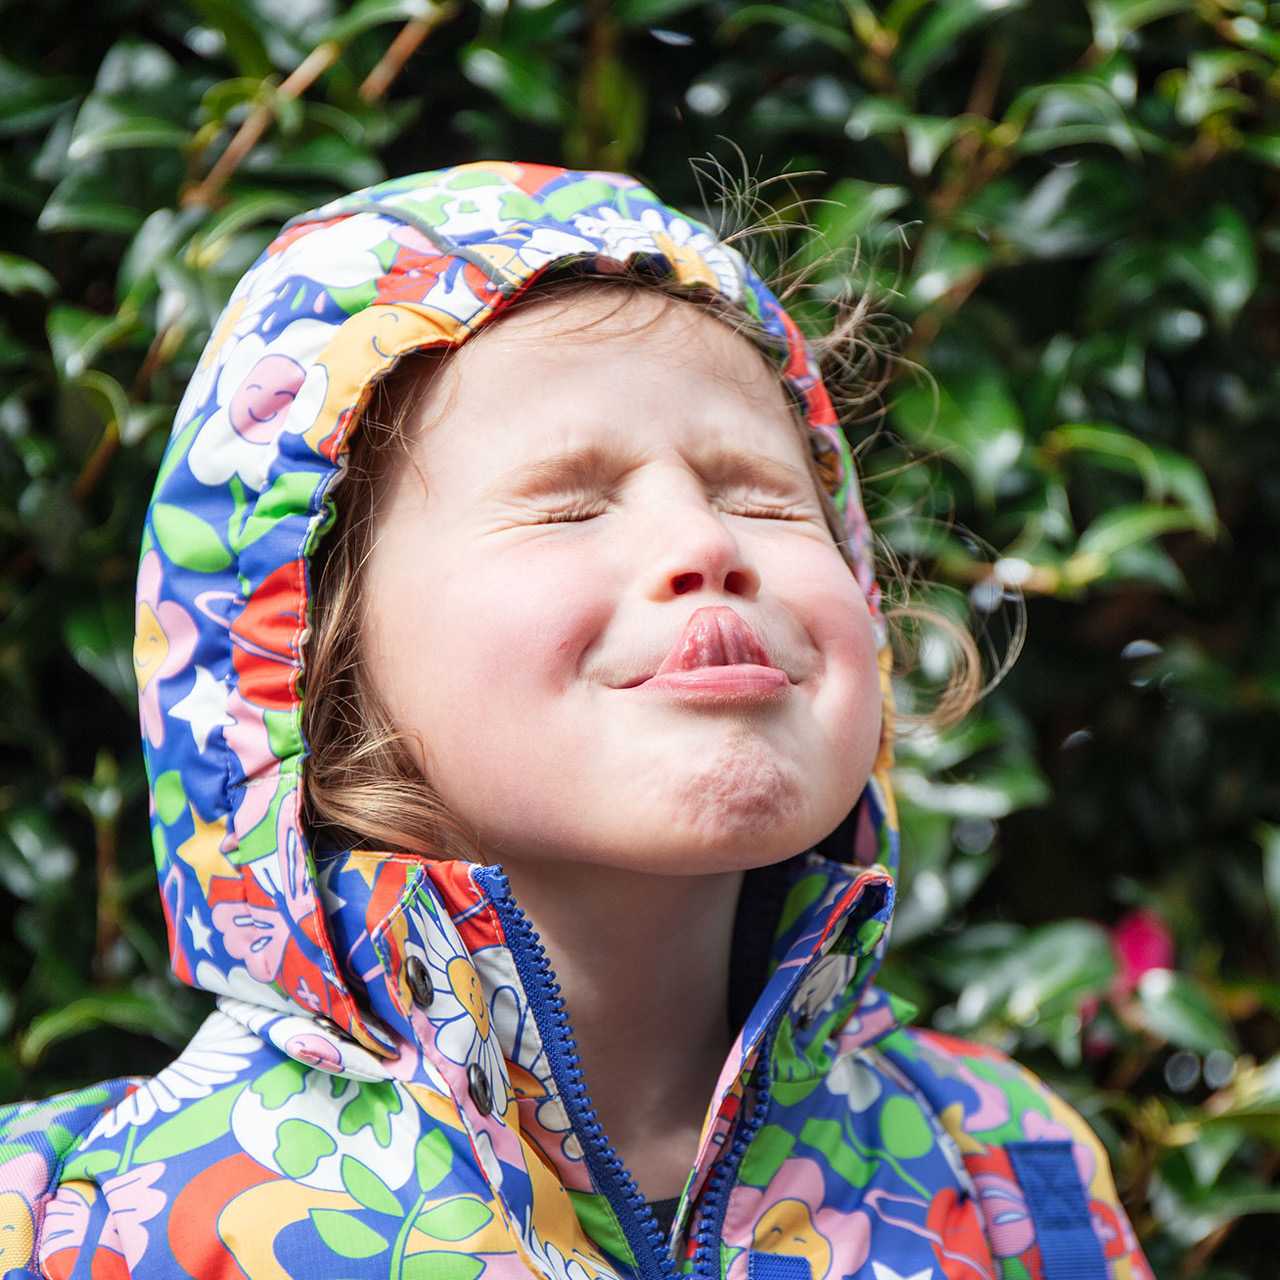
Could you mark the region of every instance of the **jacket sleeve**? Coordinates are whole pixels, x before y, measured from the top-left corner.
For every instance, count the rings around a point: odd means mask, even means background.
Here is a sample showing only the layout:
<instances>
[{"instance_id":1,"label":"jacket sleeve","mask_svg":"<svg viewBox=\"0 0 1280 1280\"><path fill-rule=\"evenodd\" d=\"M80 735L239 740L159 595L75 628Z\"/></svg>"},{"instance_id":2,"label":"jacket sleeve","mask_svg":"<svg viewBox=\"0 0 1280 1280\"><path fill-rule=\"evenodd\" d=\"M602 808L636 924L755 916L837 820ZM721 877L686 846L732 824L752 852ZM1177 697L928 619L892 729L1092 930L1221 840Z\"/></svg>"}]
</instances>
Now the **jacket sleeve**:
<instances>
[{"instance_id":1,"label":"jacket sleeve","mask_svg":"<svg viewBox=\"0 0 1280 1280\"><path fill-rule=\"evenodd\" d=\"M1000 1261L1017 1259L1031 1276L1096 1276L1104 1280L1155 1280L1118 1195L1106 1149L1082 1117L1033 1073L992 1048L913 1027L883 1040L881 1050L921 1093L956 1148L980 1207L993 1253Z\"/></svg>"},{"instance_id":2,"label":"jacket sleeve","mask_svg":"<svg viewBox=\"0 0 1280 1280\"><path fill-rule=\"evenodd\" d=\"M142 1082L126 1077L33 1103L21 1103L0 1108L0 1274L11 1280L21 1277L43 1277L54 1274L42 1268L41 1259L50 1255L49 1245L63 1234L77 1235L82 1245L92 1227L91 1215L74 1207L73 1195L88 1209L87 1196L92 1194L89 1184L71 1183L60 1189L64 1167L79 1143L104 1112L114 1107Z\"/></svg>"}]
</instances>

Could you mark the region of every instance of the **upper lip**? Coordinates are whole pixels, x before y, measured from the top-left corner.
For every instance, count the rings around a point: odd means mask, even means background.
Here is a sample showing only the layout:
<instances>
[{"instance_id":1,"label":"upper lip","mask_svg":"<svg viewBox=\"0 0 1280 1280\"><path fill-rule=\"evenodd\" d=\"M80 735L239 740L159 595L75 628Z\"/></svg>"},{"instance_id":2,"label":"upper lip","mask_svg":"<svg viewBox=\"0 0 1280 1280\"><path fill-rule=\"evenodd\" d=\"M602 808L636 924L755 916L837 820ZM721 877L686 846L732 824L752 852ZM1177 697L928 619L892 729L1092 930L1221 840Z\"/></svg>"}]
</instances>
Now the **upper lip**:
<instances>
[{"instance_id":1,"label":"upper lip","mask_svg":"<svg viewBox=\"0 0 1280 1280\"><path fill-rule=\"evenodd\" d=\"M643 683L654 676L706 667L745 664L776 667L760 638L750 624L729 606L705 606L694 612L658 667L617 687L628 688Z\"/></svg>"}]
</instances>

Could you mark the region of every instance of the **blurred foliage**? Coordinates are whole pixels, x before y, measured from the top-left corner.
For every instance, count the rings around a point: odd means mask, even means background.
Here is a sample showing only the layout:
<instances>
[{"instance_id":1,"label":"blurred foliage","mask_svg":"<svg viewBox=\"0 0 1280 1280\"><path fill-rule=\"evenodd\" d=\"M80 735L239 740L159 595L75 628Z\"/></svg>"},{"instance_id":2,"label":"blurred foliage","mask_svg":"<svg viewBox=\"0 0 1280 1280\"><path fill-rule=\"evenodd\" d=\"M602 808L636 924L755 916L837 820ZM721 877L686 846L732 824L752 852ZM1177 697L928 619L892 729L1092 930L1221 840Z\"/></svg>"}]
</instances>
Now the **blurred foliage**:
<instances>
[{"instance_id":1,"label":"blurred foliage","mask_svg":"<svg viewBox=\"0 0 1280 1280\"><path fill-rule=\"evenodd\" d=\"M189 0L7 8L0 68L0 296L0 524L4 569L0 584L0 894L6 923L0 965L0 1095L39 1095L114 1073L157 1069L193 1029L207 1002L169 980L148 840L131 664L133 580L142 513L176 403L226 295L285 218L359 185L468 159L506 157L628 170L700 218L734 221L733 186L749 175L789 177L759 191L767 230L753 252L811 273L795 307L811 326L848 290L878 297L874 334L904 334L883 428L863 451L869 505L887 549L920 567L933 601L979 632L995 666L1016 638L1024 600L1030 640L1011 674L960 727L905 737L898 772L907 859L887 982L940 1028L993 1041L1047 1075L1104 1135L1131 1215L1160 1276L1255 1277L1272 1273L1280 1192L1280 512L1280 199L1280 7L1255 0L1140 0L735 4L693 0L450 0ZM903 704L947 675L949 648L926 636ZM799 207L816 233L786 229Z\"/></svg>"}]
</instances>

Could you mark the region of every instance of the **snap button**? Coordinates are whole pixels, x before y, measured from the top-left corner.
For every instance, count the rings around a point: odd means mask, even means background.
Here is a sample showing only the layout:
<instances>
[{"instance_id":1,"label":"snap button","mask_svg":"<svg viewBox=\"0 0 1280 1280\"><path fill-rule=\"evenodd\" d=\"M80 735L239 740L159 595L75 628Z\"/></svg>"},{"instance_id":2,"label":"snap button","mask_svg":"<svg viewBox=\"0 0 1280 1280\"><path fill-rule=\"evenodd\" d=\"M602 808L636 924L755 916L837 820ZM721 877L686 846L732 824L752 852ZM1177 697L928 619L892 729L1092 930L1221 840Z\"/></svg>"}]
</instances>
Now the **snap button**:
<instances>
[{"instance_id":1,"label":"snap button","mask_svg":"<svg viewBox=\"0 0 1280 1280\"><path fill-rule=\"evenodd\" d=\"M426 1009L433 1000L434 990L426 964L418 956L410 956L405 964L406 978L413 1001L420 1009Z\"/></svg>"},{"instance_id":2,"label":"snap button","mask_svg":"<svg viewBox=\"0 0 1280 1280\"><path fill-rule=\"evenodd\" d=\"M485 1073L478 1063L472 1063L468 1069L469 1092L472 1100L479 1111L486 1116L492 1113L493 1107L493 1096L489 1081Z\"/></svg>"}]
</instances>

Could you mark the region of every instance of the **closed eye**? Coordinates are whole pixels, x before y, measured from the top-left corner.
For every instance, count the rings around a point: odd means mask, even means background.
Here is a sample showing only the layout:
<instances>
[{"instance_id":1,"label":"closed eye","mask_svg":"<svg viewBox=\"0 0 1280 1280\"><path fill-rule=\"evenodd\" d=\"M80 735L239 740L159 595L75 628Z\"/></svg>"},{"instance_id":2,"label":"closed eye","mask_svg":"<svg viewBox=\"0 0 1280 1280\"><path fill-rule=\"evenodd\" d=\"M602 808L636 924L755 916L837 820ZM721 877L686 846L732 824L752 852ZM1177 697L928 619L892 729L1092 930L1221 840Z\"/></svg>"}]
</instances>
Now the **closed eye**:
<instances>
[{"instance_id":1,"label":"closed eye","mask_svg":"<svg viewBox=\"0 0 1280 1280\"><path fill-rule=\"evenodd\" d=\"M792 508L757 506L749 504L739 504L736 509L731 509L729 513L749 517L767 518L785 520L801 520L806 518L806 513Z\"/></svg>"},{"instance_id":2,"label":"closed eye","mask_svg":"<svg viewBox=\"0 0 1280 1280\"><path fill-rule=\"evenodd\" d=\"M744 503L725 504L724 510L729 514L752 518L801 521L811 518L812 513L801 508L789 507L775 507ZM607 507L598 503L593 505L578 504L555 511L547 513L541 523L584 522L604 514Z\"/></svg>"},{"instance_id":3,"label":"closed eye","mask_svg":"<svg viewBox=\"0 0 1280 1280\"><path fill-rule=\"evenodd\" d=\"M582 522L603 514L604 508L600 506L590 507L581 504L548 513L540 523L574 522Z\"/></svg>"}]
</instances>

